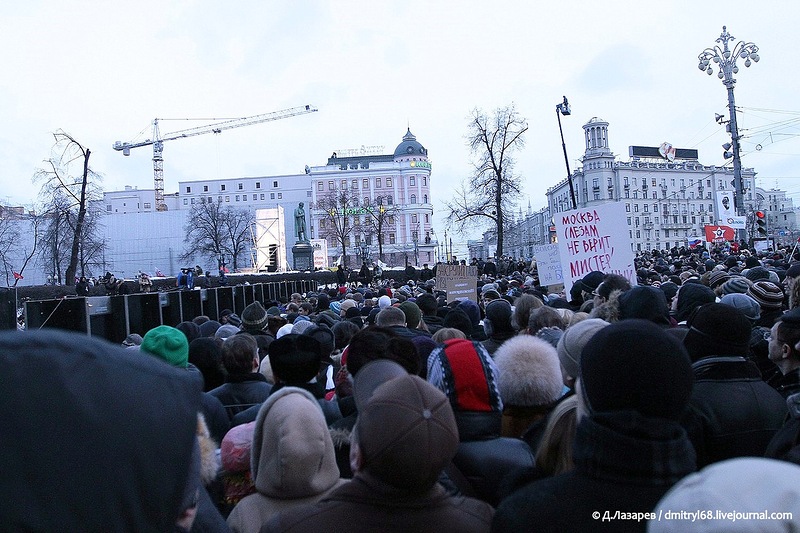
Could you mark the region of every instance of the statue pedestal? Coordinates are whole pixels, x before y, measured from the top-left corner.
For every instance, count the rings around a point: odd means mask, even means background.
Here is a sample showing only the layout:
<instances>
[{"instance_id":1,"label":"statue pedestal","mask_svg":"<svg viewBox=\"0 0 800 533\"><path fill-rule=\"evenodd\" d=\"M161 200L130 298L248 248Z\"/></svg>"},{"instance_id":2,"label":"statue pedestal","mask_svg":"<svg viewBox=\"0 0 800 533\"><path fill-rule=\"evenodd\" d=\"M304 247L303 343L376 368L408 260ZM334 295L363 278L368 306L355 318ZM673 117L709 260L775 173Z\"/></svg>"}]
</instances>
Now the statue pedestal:
<instances>
[{"instance_id":1,"label":"statue pedestal","mask_svg":"<svg viewBox=\"0 0 800 533\"><path fill-rule=\"evenodd\" d=\"M313 247L307 242L298 242L292 247L293 263L293 269L297 271L313 271L314 267L313 252Z\"/></svg>"}]
</instances>

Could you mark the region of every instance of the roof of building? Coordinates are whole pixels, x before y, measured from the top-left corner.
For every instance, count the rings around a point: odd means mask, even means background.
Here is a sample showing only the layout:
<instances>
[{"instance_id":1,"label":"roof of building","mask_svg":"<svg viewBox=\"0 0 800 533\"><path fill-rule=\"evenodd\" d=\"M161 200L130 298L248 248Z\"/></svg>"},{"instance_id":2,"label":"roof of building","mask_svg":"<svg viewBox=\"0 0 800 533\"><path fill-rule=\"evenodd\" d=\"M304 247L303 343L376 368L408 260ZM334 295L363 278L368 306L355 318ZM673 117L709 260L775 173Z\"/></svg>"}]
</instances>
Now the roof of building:
<instances>
[{"instance_id":1,"label":"roof of building","mask_svg":"<svg viewBox=\"0 0 800 533\"><path fill-rule=\"evenodd\" d=\"M409 128L406 134L404 135L403 140L397 147L394 152L394 157L400 157L417 155L426 156L427 158L427 149L425 148L417 141L415 136L411 133Z\"/></svg>"}]
</instances>

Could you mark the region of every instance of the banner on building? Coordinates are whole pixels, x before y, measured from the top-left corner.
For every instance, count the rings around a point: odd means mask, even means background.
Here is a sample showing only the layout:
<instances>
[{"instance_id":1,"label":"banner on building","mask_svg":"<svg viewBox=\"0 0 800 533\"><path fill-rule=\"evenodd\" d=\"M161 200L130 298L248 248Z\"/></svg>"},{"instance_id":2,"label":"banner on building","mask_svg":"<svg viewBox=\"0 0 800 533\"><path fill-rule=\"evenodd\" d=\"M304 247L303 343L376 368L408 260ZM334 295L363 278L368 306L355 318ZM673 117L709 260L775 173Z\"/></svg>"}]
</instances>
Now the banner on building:
<instances>
[{"instance_id":1,"label":"banner on building","mask_svg":"<svg viewBox=\"0 0 800 533\"><path fill-rule=\"evenodd\" d=\"M558 213L555 218L565 291L568 293L574 283L590 272L597 271L622 275L630 281L633 286L637 283L631 239L626 219L625 204L621 202L614 202L593 207Z\"/></svg>"},{"instance_id":2,"label":"banner on building","mask_svg":"<svg viewBox=\"0 0 800 533\"><path fill-rule=\"evenodd\" d=\"M706 225L705 228L706 241L712 243L721 243L735 240L735 230L729 226L717 225Z\"/></svg>"},{"instance_id":3,"label":"banner on building","mask_svg":"<svg viewBox=\"0 0 800 533\"><path fill-rule=\"evenodd\" d=\"M563 284L563 275L558 245L556 244L546 244L544 245L537 245L533 247L533 253L536 260L537 271L539 278L539 283L544 286Z\"/></svg>"},{"instance_id":4,"label":"banner on building","mask_svg":"<svg viewBox=\"0 0 800 533\"><path fill-rule=\"evenodd\" d=\"M439 263L436 267L436 289L445 291L447 301L468 299L477 302L477 266L459 265L454 265L443 263Z\"/></svg>"}]
</instances>

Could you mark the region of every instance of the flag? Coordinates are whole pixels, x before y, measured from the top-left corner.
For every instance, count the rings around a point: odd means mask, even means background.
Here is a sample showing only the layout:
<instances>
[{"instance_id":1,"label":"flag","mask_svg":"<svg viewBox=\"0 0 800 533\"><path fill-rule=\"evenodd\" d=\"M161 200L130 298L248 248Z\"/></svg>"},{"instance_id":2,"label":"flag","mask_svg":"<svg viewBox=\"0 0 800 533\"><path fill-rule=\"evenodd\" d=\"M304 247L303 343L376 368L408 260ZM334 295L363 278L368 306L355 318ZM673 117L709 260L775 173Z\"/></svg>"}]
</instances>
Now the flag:
<instances>
[{"instance_id":1,"label":"flag","mask_svg":"<svg viewBox=\"0 0 800 533\"><path fill-rule=\"evenodd\" d=\"M24 277L21 273L17 272L13 272L13 276L15 280L20 280L24 279Z\"/></svg>"},{"instance_id":2,"label":"flag","mask_svg":"<svg viewBox=\"0 0 800 533\"><path fill-rule=\"evenodd\" d=\"M688 240L688 245L690 249L694 249L702 245L703 241L701 238L697 237L690 237Z\"/></svg>"},{"instance_id":3,"label":"flag","mask_svg":"<svg viewBox=\"0 0 800 533\"><path fill-rule=\"evenodd\" d=\"M729 226L715 225L706 225L705 228L706 242L719 243L729 241L733 241L735 238L735 230Z\"/></svg>"},{"instance_id":4,"label":"flag","mask_svg":"<svg viewBox=\"0 0 800 533\"><path fill-rule=\"evenodd\" d=\"M377 261L378 266L382 269L384 269L388 266L379 259ZM800 239L797 240L800 241Z\"/></svg>"}]
</instances>

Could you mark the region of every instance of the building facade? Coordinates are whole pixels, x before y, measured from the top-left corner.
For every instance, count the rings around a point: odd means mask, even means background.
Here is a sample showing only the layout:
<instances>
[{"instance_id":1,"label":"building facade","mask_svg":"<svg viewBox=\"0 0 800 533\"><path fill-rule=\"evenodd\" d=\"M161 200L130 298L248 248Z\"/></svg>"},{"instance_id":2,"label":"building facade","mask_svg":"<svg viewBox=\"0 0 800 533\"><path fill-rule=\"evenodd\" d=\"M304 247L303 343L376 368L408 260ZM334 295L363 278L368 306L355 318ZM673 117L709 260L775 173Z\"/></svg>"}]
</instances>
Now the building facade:
<instances>
[{"instance_id":1,"label":"building facade","mask_svg":"<svg viewBox=\"0 0 800 533\"><path fill-rule=\"evenodd\" d=\"M328 240L329 262L336 262L342 254L342 245L333 233L345 234L345 256L381 260L390 266L417 265L435 262L437 239L432 225L433 211L431 192L431 164L428 158L428 151L416 139L409 129L392 154L382 154L366 149L334 152L325 165L308 168L312 183L310 237ZM339 222L342 216L347 216L345 232L330 227ZM379 210L386 215L379 232L375 222L380 215L373 210ZM347 205L332 200L342 196L349 198ZM379 238L382 242L383 258L379 257Z\"/></svg>"}]
</instances>

